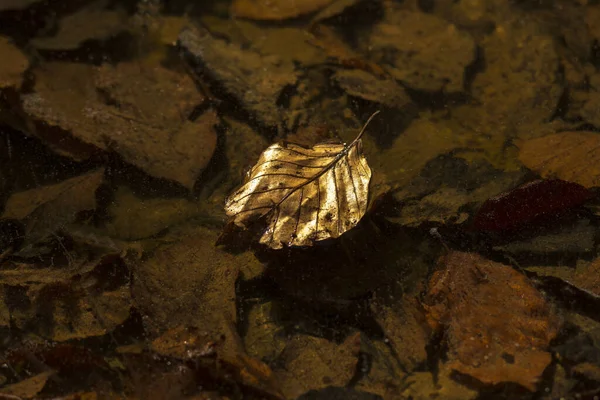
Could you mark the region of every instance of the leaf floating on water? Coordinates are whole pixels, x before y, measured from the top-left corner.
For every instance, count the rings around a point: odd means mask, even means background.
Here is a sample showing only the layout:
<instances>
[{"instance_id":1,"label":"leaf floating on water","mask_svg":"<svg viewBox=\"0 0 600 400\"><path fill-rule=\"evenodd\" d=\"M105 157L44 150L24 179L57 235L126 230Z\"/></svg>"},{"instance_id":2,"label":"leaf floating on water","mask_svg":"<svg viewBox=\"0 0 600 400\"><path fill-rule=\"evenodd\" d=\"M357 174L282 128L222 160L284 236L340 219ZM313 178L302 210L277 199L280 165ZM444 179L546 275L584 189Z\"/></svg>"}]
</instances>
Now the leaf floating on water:
<instances>
[{"instance_id":1,"label":"leaf floating on water","mask_svg":"<svg viewBox=\"0 0 600 400\"><path fill-rule=\"evenodd\" d=\"M248 228L250 223L264 217L269 221L267 229L263 232L260 242L274 249L279 249L285 246L309 246L318 241L337 237L355 226L366 212L371 174L371 170L363 154L361 137L370 121L379 112L375 112L369 119L355 140L348 145L325 143L317 144L311 148L289 143L277 143L272 145L261 154L257 163L251 170L245 183L227 199L225 207L226 212L237 226Z\"/></svg>"}]
</instances>

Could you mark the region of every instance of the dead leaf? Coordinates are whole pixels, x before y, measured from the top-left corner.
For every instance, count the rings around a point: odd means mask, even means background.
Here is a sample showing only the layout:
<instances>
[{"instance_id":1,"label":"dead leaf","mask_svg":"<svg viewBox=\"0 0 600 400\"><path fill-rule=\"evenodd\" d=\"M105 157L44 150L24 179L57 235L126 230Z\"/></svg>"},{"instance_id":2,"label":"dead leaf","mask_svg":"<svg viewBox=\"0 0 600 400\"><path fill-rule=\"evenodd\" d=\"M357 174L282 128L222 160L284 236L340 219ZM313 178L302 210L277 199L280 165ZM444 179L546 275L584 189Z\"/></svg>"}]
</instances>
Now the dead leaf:
<instances>
[{"instance_id":1,"label":"dead leaf","mask_svg":"<svg viewBox=\"0 0 600 400\"><path fill-rule=\"evenodd\" d=\"M29 61L25 55L16 47L11 42L8 38L0 36L0 57L3 61L0 66L0 89L11 87L16 88L20 88L23 78L23 74L27 69L29 65ZM2 8L0 4L0 9Z\"/></svg>"},{"instance_id":2,"label":"dead leaf","mask_svg":"<svg viewBox=\"0 0 600 400\"><path fill-rule=\"evenodd\" d=\"M389 78L389 74L378 65L370 61L344 41L340 34L330 26L324 25L316 25L311 30L312 35L307 38L309 43L325 52L330 59L334 60L338 64L345 67L350 67L368 72L381 79Z\"/></svg>"},{"instance_id":3,"label":"dead leaf","mask_svg":"<svg viewBox=\"0 0 600 400\"><path fill-rule=\"evenodd\" d=\"M95 191L102 182L104 178L104 169L102 168L85 174L71 178L57 184L39 187L22 192L16 193L10 197L6 204L2 218L12 218L21 220L29 216L35 212L41 214L51 213L55 215L57 211L64 211L64 215L77 211L95 209ZM55 210L52 211L47 209L39 211L43 206L50 207L54 201ZM67 203L77 203L76 205Z\"/></svg>"},{"instance_id":4,"label":"dead leaf","mask_svg":"<svg viewBox=\"0 0 600 400\"><path fill-rule=\"evenodd\" d=\"M203 366L215 369L214 373L219 375L215 379L233 380L237 384L241 384L252 390L267 394L268 398L279 399L283 398L274 375L270 368L262 362L246 355L241 346L235 349L227 348L225 341L230 340L232 336L238 336L235 332L227 333L225 339L209 340L203 326L201 330L193 327L185 328L181 326L169 330L153 341L150 348L159 355L184 360L192 361L198 366Z\"/></svg>"},{"instance_id":5,"label":"dead leaf","mask_svg":"<svg viewBox=\"0 0 600 400\"><path fill-rule=\"evenodd\" d=\"M325 20L343 13L347 9L355 5L362 0L335 0L320 11L312 18L311 23L316 24L317 22Z\"/></svg>"},{"instance_id":6,"label":"dead leaf","mask_svg":"<svg viewBox=\"0 0 600 400\"><path fill-rule=\"evenodd\" d=\"M291 337L281 357L282 368L274 370L282 385L282 390L286 398L293 399L310 390L319 389L329 386L346 386L354 374L358 360L358 355L360 348L360 333L351 335L342 343L338 345L325 339L304 335L296 335Z\"/></svg>"},{"instance_id":7,"label":"dead leaf","mask_svg":"<svg viewBox=\"0 0 600 400\"><path fill-rule=\"evenodd\" d=\"M1 0L0 3L0 11L11 10L21 10L25 9L30 6L41 1L42 0Z\"/></svg>"},{"instance_id":8,"label":"dead leaf","mask_svg":"<svg viewBox=\"0 0 600 400\"><path fill-rule=\"evenodd\" d=\"M9 327L10 323L10 311L6 303L5 296L5 290L3 285L0 285L0 329Z\"/></svg>"},{"instance_id":9,"label":"dead leaf","mask_svg":"<svg viewBox=\"0 0 600 400\"><path fill-rule=\"evenodd\" d=\"M29 243L36 238L41 238L51 232L55 232L63 226L75 221L78 213L96 209L96 191L104 180L104 167L82 175L71 178L57 184L45 186L13 194L8 200L2 218L25 219L27 235L35 236L27 239Z\"/></svg>"},{"instance_id":10,"label":"dead leaf","mask_svg":"<svg viewBox=\"0 0 600 400\"><path fill-rule=\"evenodd\" d=\"M248 312L246 317L247 325L244 341L245 348L249 355L265 362L270 363L274 362L281 353L285 346L285 339L284 328L279 324L277 319L274 315L278 306L272 302L254 305Z\"/></svg>"},{"instance_id":11,"label":"dead leaf","mask_svg":"<svg viewBox=\"0 0 600 400\"><path fill-rule=\"evenodd\" d=\"M77 49L80 45L89 40L105 40L110 38L120 32L125 30L126 26L127 16L124 11L112 11L99 9L98 4L93 4L61 19L59 23L59 29L55 36L35 38L30 42L34 47L44 50L72 50Z\"/></svg>"},{"instance_id":12,"label":"dead leaf","mask_svg":"<svg viewBox=\"0 0 600 400\"><path fill-rule=\"evenodd\" d=\"M443 367L434 375L430 372L416 372L407 377L405 381L405 388L402 392L402 396L397 399L402 400L408 398L414 400L428 400L437 398L447 400L473 400L478 398L478 391L462 385L454 380L451 376L452 371L447 368Z\"/></svg>"},{"instance_id":13,"label":"dead leaf","mask_svg":"<svg viewBox=\"0 0 600 400\"><path fill-rule=\"evenodd\" d=\"M31 131L49 145L55 151L77 160L84 160L95 154L113 150L127 162L158 178L173 180L190 190L209 162L216 147L217 136L214 127L219 122L215 111L209 109L194 121L188 120L195 108L203 103L206 98L198 92L190 76L163 67L152 61L141 63L137 61L97 67L73 63L46 63L35 72L35 92L23 96L23 108L31 117Z\"/></svg>"},{"instance_id":14,"label":"dead leaf","mask_svg":"<svg viewBox=\"0 0 600 400\"><path fill-rule=\"evenodd\" d=\"M559 178L564 180L578 183L588 188L600 185L600 134L593 132L575 131L573 132L563 132L529 140L517 143L520 150L519 159L525 166L546 178Z\"/></svg>"},{"instance_id":15,"label":"dead leaf","mask_svg":"<svg viewBox=\"0 0 600 400\"><path fill-rule=\"evenodd\" d=\"M505 135L530 138L539 136L547 122L555 113L564 90L560 76L559 57L553 36L541 32L541 27L536 21L530 20L525 23L522 18L511 18L499 24L495 22L496 28L479 43L486 60L486 69L473 78L471 91L473 96L481 105L476 112L468 110L474 119L481 119L482 130L486 135L495 136L504 140Z\"/></svg>"},{"instance_id":16,"label":"dead leaf","mask_svg":"<svg viewBox=\"0 0 600 400\"><path fill-rule=\"evenodd\" d=\"M386 69L394 78L402 82L411 88L431 92L460 92L464 91L465 68L475 59L475 42L469 35L461 31L441 18L427 13L399 10L388 13L383 21L375 25L368 40L368 50L373 56L375 61L382 65L387 61L388 65Z\"/></svg>"},{"instance_id":17,"label":"dead leaf","mask_svg":"<svg viewBox=\"0 0 600 400\"><path fill-rule=\"evenodd\" d=\"M286 86L295 84L298 77L294 64L289 60L283 60L275 55L264 56L255 51L243 49L238 45L214 37L205 29L188 28L183 30L179 36L178 43L183 50L186 58L204 82L208 77L217 90L224 90L243 106L259 123L271 127L278 126L281 121L279 108L277 104L282 91Z\"/></svg>"},{"instance_id":18,"label":"dead leaf","mask_svg":"<svg viewBox=\"0 0 600 400\"><path fill-rule=\"evenodd\" d=\"M471 376L485 384L492 385L509 382L517 383L531 391L535 390L542 374L552 360L552 355L546 350L559 331L560 322L554 311L546 302L544 298L529 282L526 277L509 266L488 260L479 255L453 251L440 260L441 269L432 275L425 304L429 321L434 329L444 329L444 344L448 346L446 367Z\"/></svg>"},{"instance_id":19,"label":"dead leaf","mask_svg":"<svg viewBox=\"0 0 600 400\"><path fill-rule=\"evenodd\" d=\"M231 6L231 14L237 17L259 20L281 20L298 17L307 14L320 10L332 3L335 0L298 0L294 1L284 0L234 0Z\"/></svg>"},{"instance_id":20,"label":"dead leaf","mask_svg":"<svg viewBox=\"0 0 600 400\"><path fill-rule=\"evenodd\" d=\"M399 355L394 348L387 343L387 339L379 340L373 340L363 337L361 340L361 351L363 359L369 360L368 370L353 387L356 389L375 394L377 395L376 399L381 400L381 399L400 400L399 391L404 385L404 380L408 377L397 359Z\"/></svg>"},{"instance_id":21,"label":"dead leaf","mask_svg":"<svg viewBox=\"0 0 600 400\"><path fill-rule=\"evenodd\" d=\"M393 79L387 78L388 79L379 78L372 74L363 70L357 69L352 70L339 70L335 72L332 78L336 81L338 85L350 95L386 106L392 108L401 110L412 104L412 100L401 86L396 83Z\"/></svg>"},{"instance_id":22,"label":"dead leaf","mask_svg":"<svg viewBox=\"0 0 600 400\"><path fill-rule=\"evenodd\" d=\"M34 268L2 272L2 282L13 297L9 306L13 323L20 328L57 342L103 335L113 330L128 318L131 305L130 291L127 283L113 290L102 290L104 285L114 285L114 283L102 282L94 274L102 276L102 270L95 271L85 266L77 270L72 270L73 278L64 279L59 267L44 269L37 274ZM106 264L98 269L112 267Z\"/></svg>"},{"instance_id":23,"label":"dead leaf","mask_svg":"<svg viewBox=\"0 0 600 400\"><path fill-rule=\"evenodd\" d=\"M186 227L179 232L175 232L164 238L169 241L161 245L142 262L134 267L134 278L132 290L135 305L146 317L146 330L152 334L160 333L174 326L196 327L202 330L204 343L219 341L223 334L226 338L220 350L226 349L234 354L239 344L231 328L237 321L235 300L235 283L241 266L248 262L252 254L246 253L234 256L215 247L216 235L206 228Z\"/></svg>"},{"instance_id":24,"label":"dead leaf","mask_svg":"<svg viewBox=\"0 0 600 400\"><path fill-rule=\"evenodd\" d=\"M487 199L516 186L523 179L523 172L506 172L495 169L487 161L469 162L451 155L446 154L437 157L430 161L410 183L394 193L394 199L403 204L397 216L389 216L388 220L406 226L418 226L425 223L447 224L461 224Z\"/></svg>"},{"instance_id":25,"label":"dead leaf","mask_svg":"<svg viewBox=\"0 0 600 400\"><path fill-rule=\"evenodd\" d=\"M136 196L129 188L123 186L116 190L113 201L107 210L111 220L107 225L109 232L116 237L126 240L136 240L150 237L169 227L182 222L194 216L198 209L198 205L188 199L180 198L145 198Z\"/></svg>"},{"instance_id":26,"label":"dead leaf","mask_svg":"<svg viewBox=\"0 0 600 400\"><path fill-rule=\"evenodd\" d=\"M600 258L597 258L584 268L577 268L577 269L572 279L572 283L578 287L586 290L596 295L600 296Z\"/></svg>"},{"instance_id":27,"label":"dead leaf","mask_svg":"<svg viewBox=\"0 0 600 400\"><path fill-rule=\"evenodd\" d=\"M430 331L426 323L424 314L420 305L415 299L405 295L401 301L391 307L383 304L380 304L376 301L372 302L371 307L376 318L383 330L387 339L394 350L405 371L411 372L426 364L427 358L427 347L430 335Z\"/></svg>"},{"instance_id":28,"label":"dead leaf","mask_svg":"<svg viewBox=\"0 0 600 400\"><path fill-rule=\"evenodd\" d=\"M559 216L569 210L580 206L594 196L589 190L578 184L557 179L539 180L530 182L486 200L477 211L472 225L473 229L481 231L507 231L523 229L544 220Z\"/></svg>"},{"instance_id":29,"label":"dead leaf","mask_svg":"<svg viewBox=\"0 0 600 400\"><path fill-rule=\"evenodd\" d=\"M406 130L397 136L389 148L382 151L373 150L372 165L378 170L385 171L388 183L394 188L402 187L419 175L421 171L431 160L460 146L460 136L449 127L440 122L421 118L413 121Z\"/></svg>"},{"instance_id":30,"label":"dead leaf","mask_svg":"<svg viewBox=\"0 0 600 400\"><path fill-rule=\"evenodd\" d=\"M248 228L252 221L261 218L267 218L269 226L262 234L259 242L277 250L285 246L309 246L318 241L337 237L357 225L366 212L371 171L363 154L361 138L368 123L376 114L373 114L354 141L348 145L323 143L309 148L293 144L277 143L266 149L248 175L247 182L227 199L225 207L226 212L237 226Z\"/></svg>"},{"instance_id":31,"label":"dead leaf","mask_svg":"<svg viewBox=\"0 0 600 400\"><path fill-rule=\"evenodd\" d=\"M5 397L2 395L17 396L12 398L29 399L35 398L42 390L50 376L54 375L54 371L47 371L13 384L0 388L0 398ZM11 399L11 397L6 397Z\"/></svg>"}]
</instances>

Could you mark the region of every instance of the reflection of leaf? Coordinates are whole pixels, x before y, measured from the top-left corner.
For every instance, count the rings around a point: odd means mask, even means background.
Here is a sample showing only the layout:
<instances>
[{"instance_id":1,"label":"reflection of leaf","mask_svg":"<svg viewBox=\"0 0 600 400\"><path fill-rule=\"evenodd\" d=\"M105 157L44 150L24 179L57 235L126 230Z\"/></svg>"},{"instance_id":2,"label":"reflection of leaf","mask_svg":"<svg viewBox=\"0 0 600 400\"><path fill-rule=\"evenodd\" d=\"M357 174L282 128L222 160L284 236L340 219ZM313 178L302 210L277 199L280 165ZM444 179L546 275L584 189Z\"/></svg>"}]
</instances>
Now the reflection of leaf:
<instances>
[{"instance_id":1,"label":"reflection of leaf","mask_svg":"<svg viewBox=\"0 0 600 400\"><path fill-rule=\"evenodd\" d=\"M276 143L266 149L250 172L246 183L228 198L225 209L236 225L244 227L250 222L262 217L269 218L269 226L262 235L260 242L278 250L285 244L289 246L310 246L313 242L330 238L335 238L355 226L366 212L371 171L362 152L361 137L368 123L376 113L367 122L355 140L348 145L321 143L310 148L288 143Z\"/></svg>"}]
</instances>

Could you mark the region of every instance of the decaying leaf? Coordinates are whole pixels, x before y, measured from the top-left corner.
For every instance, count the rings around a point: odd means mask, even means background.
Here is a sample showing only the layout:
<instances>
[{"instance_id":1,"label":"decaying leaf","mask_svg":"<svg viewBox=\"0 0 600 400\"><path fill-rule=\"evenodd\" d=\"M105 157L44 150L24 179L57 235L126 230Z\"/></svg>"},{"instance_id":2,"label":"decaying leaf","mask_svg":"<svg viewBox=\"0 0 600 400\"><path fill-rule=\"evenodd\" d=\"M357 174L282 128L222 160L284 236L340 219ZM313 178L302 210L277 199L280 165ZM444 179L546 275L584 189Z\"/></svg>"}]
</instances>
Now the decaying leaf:
<instances>
[{"instance_id":1,"label":"decaying leaf","mask_svg":"<svg viewBox=\"0 0 600 400\"><path fill-rule=\"evenodd\" d=\"M280 0L234 0L231 6L231 13L237 17L259 20L282 20L297 17L317 11L331 4L334 0L302 0L298 1Z\"/></svg>"},{"instance_id":2,"label":"decaying leaf","mask_svg":"<svg viewBox=\"0 0 600 400\"><path fill-rule=\"evenodd\" d=\"M470 376L485 384L491 385L512 382L534 391L546 367L551 363L552 357L546 350L559 331L560 320L541 294L528 282L527 278L509 266L488 260L476 254L452 252L440 259L444 269L435 272L430 282L426 303L429 322L436 329L443 329L445 343L448 347L446 367Z\"/></svg>"},{"instance_id":3,"label":"decaying leaf","mask_svg":"<svg viewBox=\"0 0 600 400\"><path fill-rule=\"evenodd\" d=\"M17 383L9 385L0 389L0 398L13 399L28 399L35 398L44 387L49 377L53 375L55 371L46 371Z\"/></svg>"},{"instance_id":4,"label":"decaying leaf","mask_svg":"<svg viewBox=\"0 0 600 400\"><path fill-rule=\"evenodd\" d=\"M485 201L475 216L473 223L473 229L484 231L507 231L525 227L544 218L555 217L568 210L581 205L592 197L592 193L581 185L556 179L549 180L537 180L520 186L512 190L498 195Z\"/></svg>"},{"instance_id":5,"label":"decaying leaf","mask_svg":"<svg viewBox=\"0 0 600 400\"><path fill-rule=\"evenodd\" d=\"M344 386L348 384L356 369L361 338L360 332L349 336L339 345L324 339L306 335L295 335L291 337L281 357L282 368L275 370L275 374L280 380L285 397L289 399L295 399L303 393L312 390L319 389L329 386Z\"/></svg>"},{"instance_id":6,"label":"decaying leaf","mask_svg":"<svg viewBox=\"0 0 600 400\"><path fill-rule=\"evenodd\" d=\"M178 39L178 45L181 49L185 59L190 65L195 73L202 81L206 81L217 90L223 90L240 104L247 111L251 114L251 118L263 125L273 127L277 126L280 122L281 112L278 101L284 88L295 85L299 74L291 60L286 60L277 55L271 55L265 56L256 51L246 49L235 43L229 43L222 39L215 37L206 29L189 27L182 31Z\"/></svg>"},{"instance_id":7,"label":"decaying leaf","mask_svg":"<svg viewBox=\"0 0 600 400\"><path fill-rule=\"evenodd\" d=\"M237 226L248 228L250 223L260 218L269 219L268 228L263 232L260 242L274 249L279 249L285 246L309 246L318 241L337 237L355 226L366 212L371 175L371 171L363 154L361 138L369 122L377 113L370 118L354 141L348 145L324 143L309 148L289 143L277 143L272 145L262 153L257 163L249 173L247 181L227 199L225 207L226 212Z\"/></svg>"},{"instance_id":8,"label":"decaying leaf","mask_svg":"<svg viewBox=\"0 0 600 400\"><path fill-rule=\"evenodd\" d=\"M520 161L528 167L544 177L554 177L578 183L586 187L600 186L600 134L592 132L563 132L525 141L519 144L520 151L519 156Z\"/></svg>"},{"instance_id":9,"label":"decaying leaf","mask_svg":"<svg viewBox=\"0 0 600 400\"><path fill-rule=\"evenodd\" d=\"M59 23L59 29L55 36L35 38L32 41L33 46L42 50L72 50L77 48L87 41L95 40L102 41L113 37L117 34L125 29L126 13L121 10L112 11L99 9L98 3L92 3L91 5L61 19Z\"/></svg>"},{"instance_id":10,"label":"decaying leaf","mask_svg":"<svg viewBox=\"0 0 600 400\"><path fill-rule=\"evenodd\" d=\"M23 78L22 75L29 66L29 62L26 56L5 37L0 37L0 56L4 61L0 67L0 89L11 87L20 87Z\"/></svg>"}]
</instances>

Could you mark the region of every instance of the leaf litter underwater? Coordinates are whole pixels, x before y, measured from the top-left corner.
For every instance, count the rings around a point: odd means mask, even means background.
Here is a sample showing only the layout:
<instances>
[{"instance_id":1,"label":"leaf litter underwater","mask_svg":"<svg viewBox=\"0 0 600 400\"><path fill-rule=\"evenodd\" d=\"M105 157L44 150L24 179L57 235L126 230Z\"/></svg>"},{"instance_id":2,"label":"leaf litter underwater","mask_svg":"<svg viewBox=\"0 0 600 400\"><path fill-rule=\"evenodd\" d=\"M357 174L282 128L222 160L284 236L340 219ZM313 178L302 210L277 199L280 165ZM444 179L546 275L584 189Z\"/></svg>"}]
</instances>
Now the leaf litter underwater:
<instances>
[{"instance_id":1,"label":"leaf litter underwater","mask_svg":"<svg viewBox=\"0 0 600 400\"><path fill-rule=\"evenodd\" d=\"M592 399L600 397L599 131L600 77L596 50L600 37L600 4L557 0L551 4L448 2L418 2L342 0L164 2L157 0L123 3L67 2L66 6L31 0L0 3L0 196L0 397L10 399L64 398L203 399Z\"/></svg>"}]
</instances>

